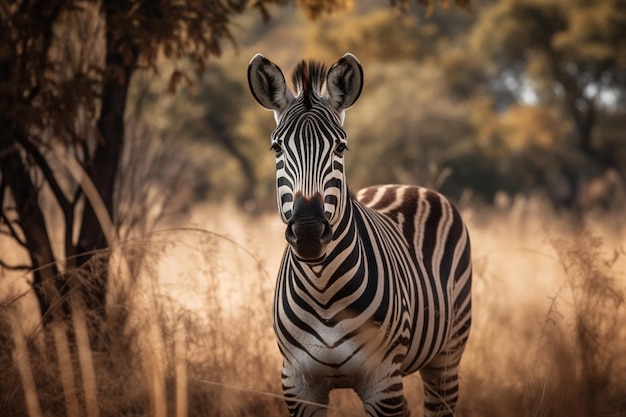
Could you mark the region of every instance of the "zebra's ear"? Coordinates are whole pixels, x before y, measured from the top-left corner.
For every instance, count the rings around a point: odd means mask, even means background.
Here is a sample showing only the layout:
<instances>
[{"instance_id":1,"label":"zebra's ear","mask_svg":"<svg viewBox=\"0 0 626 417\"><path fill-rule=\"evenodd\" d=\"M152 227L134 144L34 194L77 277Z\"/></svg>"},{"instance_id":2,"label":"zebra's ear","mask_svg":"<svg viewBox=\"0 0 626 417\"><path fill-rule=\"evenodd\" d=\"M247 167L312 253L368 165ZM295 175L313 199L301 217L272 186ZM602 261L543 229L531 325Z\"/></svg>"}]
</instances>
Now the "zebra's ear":
<instances>
[{"instance_id":1,"label":"zebra's ear","mask_svg":"<svg viewBox=\"0 0 626 417\"><path fill-rule=\"evenodd\" d=\"M359 61L354 55L347 53L336 63L329 70L326 83L327 98L332 107L339 111L345 110L354 104L360 96L363 84L363 71Z\"/></svg>"},{"instance_id":2,"label":"zebra's ear","mask_svg":"<svg viewBox=\"0 0 626 417\"><path fill-rule=\"evenodd\" d=\"M277 116L294 100L294 96L287 86L284 75L280 68L275 64L260 54L256 54L250 61L248 69L248 79L250 90L257 101L266 108L275 111Z\"/></svg>"}]
</instances>

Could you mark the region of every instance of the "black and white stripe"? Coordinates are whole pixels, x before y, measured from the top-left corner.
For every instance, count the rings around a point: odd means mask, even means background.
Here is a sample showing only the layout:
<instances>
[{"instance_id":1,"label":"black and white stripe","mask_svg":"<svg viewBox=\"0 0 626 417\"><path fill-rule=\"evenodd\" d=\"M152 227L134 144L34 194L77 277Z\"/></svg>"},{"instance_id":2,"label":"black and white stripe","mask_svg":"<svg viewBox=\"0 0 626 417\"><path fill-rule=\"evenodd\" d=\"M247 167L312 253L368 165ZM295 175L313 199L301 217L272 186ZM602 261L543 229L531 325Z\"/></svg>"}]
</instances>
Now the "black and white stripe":
<instances>
[{"instance_id":1,"label":"black and white stripe","mask_svg":"<svg viewBox=\"0 0 626 417\"><path fill-rule=\"evenodd\" d=\"M471 317L471 268L469 236L458 212L441 194L419 187L396 185L370 187L360 191L355 198L348 194L344 172L344 152L348 138L342 127L345 109L355 102L361 90L362 70L356 58L348 54L328 71L318 63L302 63L296 69L293 78L296 94L291 93L279 68L258 54L251 60L248 77L253 94L261 104L274 111L278 127L272 135L272 146L276 152L277 196L279 211L288 228L295 228L283 257L276 286L274 310L274 326L280 350L284 358L282 376L284 393L291 416L324 416L330 389L353 388L362 399L366 412L372 416L401 416L407 412L403 396L402 377L419 370L425 385L425 416L453 415L458 397L458 367L469 333ZM332 230L332 239L323 239L324 223Z\"/></svg>"}]
</instances>

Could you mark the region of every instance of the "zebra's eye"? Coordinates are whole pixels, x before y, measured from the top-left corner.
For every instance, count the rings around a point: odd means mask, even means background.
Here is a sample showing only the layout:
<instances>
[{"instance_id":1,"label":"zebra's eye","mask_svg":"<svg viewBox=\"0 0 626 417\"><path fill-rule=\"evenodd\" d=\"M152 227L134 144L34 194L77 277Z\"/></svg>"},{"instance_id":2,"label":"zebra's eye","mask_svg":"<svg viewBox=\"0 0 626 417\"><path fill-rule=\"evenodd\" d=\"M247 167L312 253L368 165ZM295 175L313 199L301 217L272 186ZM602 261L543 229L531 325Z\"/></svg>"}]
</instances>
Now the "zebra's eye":
<instances>
[{"instance_id":1,"label":"zebra's eye","mask_svg":"<svg viewBox=\"0 0 626 417\"><path fill-rule=\"evenodd\" d=\"M277 157L278 156L283 152L282 146L277 142L272 144L270 149L274 151Z\"/></svg>"},{"instance_id":2,"label":"zebra's eye","mask_svg":"<svg viewBox=\"0 0 626 417\"><path fill-rule=\"evenodd\" d=\"M344 151L348 149L347 145L344 143L338 143L336 146L334 151L337 156L343 156Z\"/></svg>"}]
</instances>

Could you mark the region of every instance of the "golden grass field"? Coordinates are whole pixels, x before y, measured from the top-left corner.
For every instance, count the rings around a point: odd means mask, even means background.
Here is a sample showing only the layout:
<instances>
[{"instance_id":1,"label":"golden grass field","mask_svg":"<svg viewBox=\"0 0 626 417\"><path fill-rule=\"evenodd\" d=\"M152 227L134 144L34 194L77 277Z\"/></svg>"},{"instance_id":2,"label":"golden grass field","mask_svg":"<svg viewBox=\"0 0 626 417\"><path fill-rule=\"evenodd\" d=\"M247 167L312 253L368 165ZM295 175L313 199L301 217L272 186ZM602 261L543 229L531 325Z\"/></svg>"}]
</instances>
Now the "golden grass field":
<instances>
[{"instance_id":1,"label":"golden grass field","mask_svg":"<svg viewBox=\"0 0 626 417\"><path fill-rule=\"evenodd\" d=\"M0 333L4 347L0 356L0 416L177 416L285 416L287 412L280 398L280 359L271 324L274 277L284 248L283 227L274 213L248 217L232 206L199 205L186 220L121 245L121 250L115 251L109 269L115 282L110 293L104 348L93 349L71 336L66 361L56 339L45 339L33 315L28 295L18 299L25 277L2 271L3 293ZM624 218L605 215L589 221L581 228L571 227L567 214L556 214L536 200L518 200L504 208L475 208L462 210L470 229L473 250L474 272L472 334L462 364L460 416L626 416L626 314L623 298L626 282ZM364 415L356 395L348 390L332 393L329 416ZM421 383L418 375L405 379L405 391L413 416L421 416ZM66 324L74 335L80 327L75 322ZM90 386L90 369L95 378L95 388Z\"/></svg>"}]
</instances>

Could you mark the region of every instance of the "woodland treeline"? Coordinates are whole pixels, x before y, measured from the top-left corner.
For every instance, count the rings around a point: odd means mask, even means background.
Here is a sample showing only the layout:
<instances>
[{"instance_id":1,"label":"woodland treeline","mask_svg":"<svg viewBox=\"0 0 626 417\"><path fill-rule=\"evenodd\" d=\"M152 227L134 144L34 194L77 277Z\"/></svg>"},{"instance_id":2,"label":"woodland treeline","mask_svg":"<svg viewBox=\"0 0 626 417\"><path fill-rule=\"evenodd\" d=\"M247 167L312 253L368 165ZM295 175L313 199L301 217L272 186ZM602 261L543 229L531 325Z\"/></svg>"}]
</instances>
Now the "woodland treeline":
<instances>
[{"instance_id":1,"label":"woodland treeline","mask_svg":"<svg viewBox=\"0 0 626 417\"><path fill-rule=\"evenodd\" d=\"M421 184L439 189L454 199L492 204L496 196L542 196L558 208L582 213L591 209L615 210L624 203L626 160L626 6L619 0L551 0L397 1L303 0L292 2L277 0L238 1L204 0L165 2L121 0L94 1L62 0L47 2L13 0L0 4L0 239L20 250L0 254L0 269L33 272L32 284L43 316L49 322L70 314L77 303L96 323L106 315L107 269L102 266L113 241L146 232L161 219L185 212L194 202L234 200L248 211L274 209L272 160L268 150L272 121L250 98L245 79L246 64L253 54L260 51L288 71L304 56L330 63L348 51L358 56L365 69L366 84L361 101L347 114L346 128L349 133L348 173L353 190L368 184L391 182Z\"/></svg>"},{"instance_id":2,"label":"woodland treeline","mask_svg":"<svg viewBox=\"0 0 626 417\"><path fill-rule=\"evenodd\" d=\"M471 10L435 8L431 13L411 3L403 11L384 9L374 2L357 2L351 12L322 16L310 23L299 10L285 10L269 25L246 23L239 56L217 60L193 92L183 91L162 113L171 135L219 145L226 135L235 148L228 160L219 159L214 166L220 168L205 175L208 198L220 197L227 190L236 190L242 202L251 198L256 205L268 202L273 210L271 158L258 157L266 151L273 122L250 101L242 68L254 53L261 52L289 72L301 57L315 57L329 64L349 50L362 61L365 73L365 87L360 101L347 113L346 126L351 143L347 159L348 176L353 190L370 184L392 182L419 184L434 187L458 201L471 201L489 204L518 196L543 198L557 209L581 214L593 210L614 210L623 205L626 168L626 6L623 2L500 0L473 1ZM205 116L189 125L184 113Z\"/></svg>"}]
</instances>

